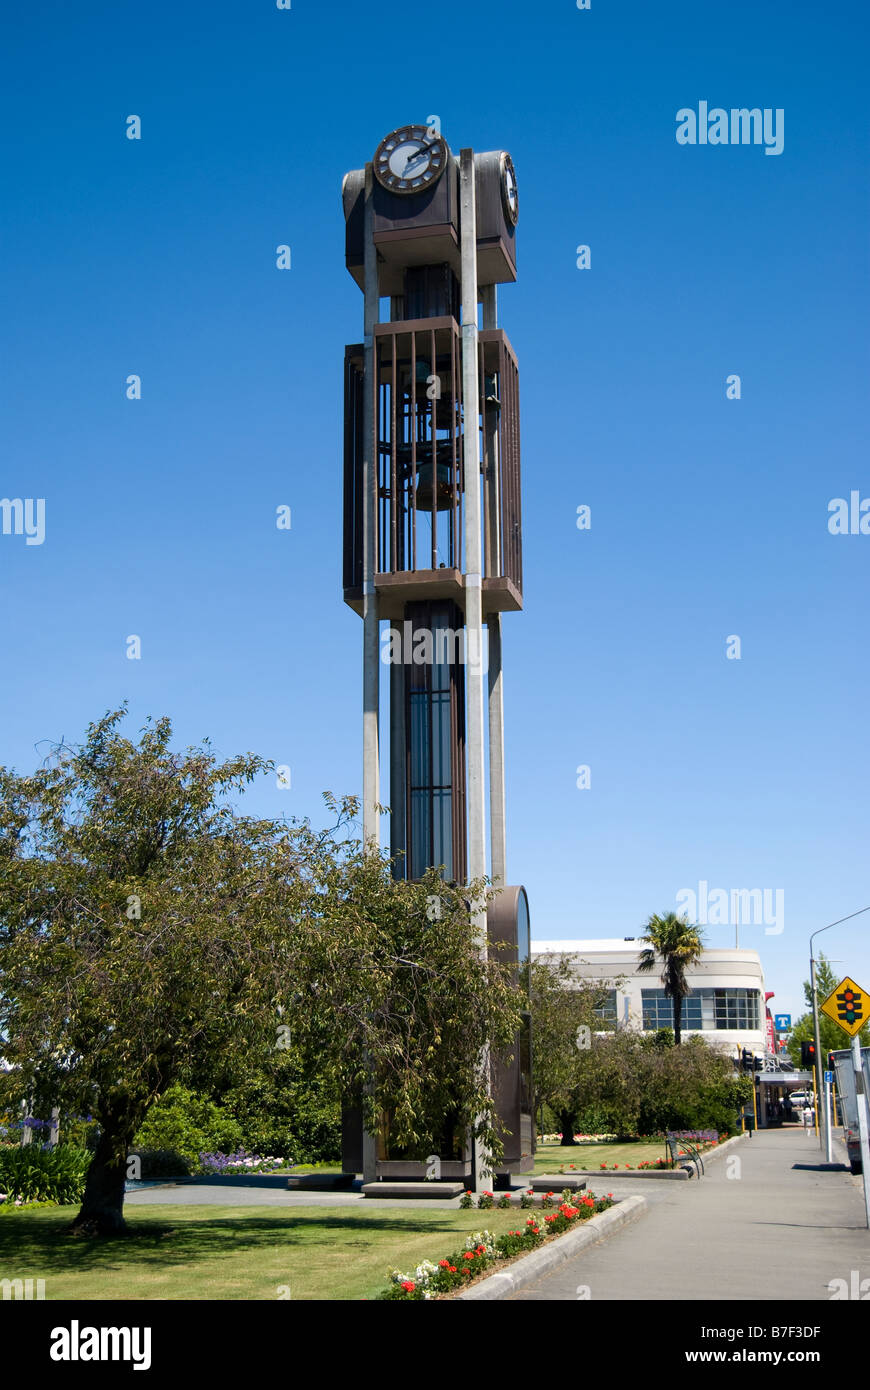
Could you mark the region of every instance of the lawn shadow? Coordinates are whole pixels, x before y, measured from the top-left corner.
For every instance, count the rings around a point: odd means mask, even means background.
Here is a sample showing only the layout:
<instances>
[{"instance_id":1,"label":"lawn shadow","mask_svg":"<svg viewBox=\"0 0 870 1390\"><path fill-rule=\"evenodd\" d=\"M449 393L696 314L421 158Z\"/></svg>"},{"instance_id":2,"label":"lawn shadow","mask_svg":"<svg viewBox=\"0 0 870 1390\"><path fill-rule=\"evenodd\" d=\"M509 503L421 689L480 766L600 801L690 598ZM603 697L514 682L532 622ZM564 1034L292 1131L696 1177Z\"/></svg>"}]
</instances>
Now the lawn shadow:
<instances>
[{"instance_id":1,"label":"lawn shadow","mask_svg":"<svg viewBox=\"0 0 870 1390\"><path fill-rule=\"evenodd\" d=\"M173 1224L164 1218L132 1215L129 1235L91 1239L72 1236L69 1228L78 1208L69 1208L49 1218L27 1221L25 1213L0 1220L0 1271L26 1262L36 1264L45 1274L94 1270L123 1270L127 1264L152 1264L161 1268L218 1257L253 1253L277 1246L310 1246L314 1235L344 1236L343 1245L367 1233L408 1232L409 1222L388 1216L339 1217L333 1214L293 1220L292 1215L281 1219L272 1214L218 1217L206 1216ZM415 1211L414 1235L452 1232L452 1226L440 1220L438 1213Z\"/></svg>"}]
</instances>

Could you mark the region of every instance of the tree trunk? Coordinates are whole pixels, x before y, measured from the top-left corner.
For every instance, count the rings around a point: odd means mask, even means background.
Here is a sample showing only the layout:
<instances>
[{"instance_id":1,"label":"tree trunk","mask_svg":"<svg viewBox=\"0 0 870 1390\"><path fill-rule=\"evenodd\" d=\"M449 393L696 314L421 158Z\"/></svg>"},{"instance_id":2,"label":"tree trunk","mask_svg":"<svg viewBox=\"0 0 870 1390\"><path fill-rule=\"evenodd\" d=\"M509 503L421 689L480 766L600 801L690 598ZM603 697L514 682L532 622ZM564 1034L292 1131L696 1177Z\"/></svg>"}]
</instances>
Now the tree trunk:
<instances>
[{"instance_id":1,"label":"tree trunk","mask_svg":"<svg viewBox=\"0 0 870 1390\"><path fill-rule=\"evenodd\" d=\"M82 1204L71 1228L74 1233L84 1235L101 1235L124 1234L128 1230L122 1213L127 1169L126 1156L118 1159L117 1134L102 1129L96 1150L87 1174ZM123 1154L133 1136L129 1131Z\"/></svg>"},{"instance_id":2,"label":"tree trunk","mask_svg":"<svg viewBox=\"0 0 870 1390\"><path fill-rule=\"evenodd\" d=\"M562 1133L562 1146L574 1146L576 1143L574 1136L574 1130L575 1116L576 1112L572 1111L560 1110L559 1114Z\"/></svg>"},{"instance_id":3,"label":"tree trunk","mask_svg":"<svg viewBox=\"0 0 870 1390\"><path fill-rule=\"evenodd\" d=\"M675 1045L679 1046L681 1042L682 1002L682 996L676 994L673 999L674 1033Z\"/></svg>"}]
</instances>

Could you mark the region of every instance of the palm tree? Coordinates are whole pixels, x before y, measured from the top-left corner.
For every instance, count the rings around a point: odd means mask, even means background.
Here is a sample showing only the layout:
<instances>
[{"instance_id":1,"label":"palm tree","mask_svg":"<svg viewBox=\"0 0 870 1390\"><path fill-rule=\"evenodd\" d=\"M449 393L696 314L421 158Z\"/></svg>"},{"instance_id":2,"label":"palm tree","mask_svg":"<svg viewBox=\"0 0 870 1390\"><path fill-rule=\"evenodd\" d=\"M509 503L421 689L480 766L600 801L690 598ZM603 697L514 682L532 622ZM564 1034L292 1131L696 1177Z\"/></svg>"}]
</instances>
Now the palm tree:
<instances>
[{"instance_id":1,"label":"palm tree","mask_svg":"<svg viewBox=\"0 0 870 1390\"><path fill-rule=\"evenodd\" d=\"M685 977L685 971L700 959L703 949L703 941L698 926L690 924L687 917L670 912L664 915L652 914L646 924L645 933L640 939L649 944L641 951L638 969L642 972L653 970L657 963L662 964L661 979L666 995L672 1000L673 1008L675 1045L681 1044L682 1001L691 991Z\"/></svg>"}]
</instances>

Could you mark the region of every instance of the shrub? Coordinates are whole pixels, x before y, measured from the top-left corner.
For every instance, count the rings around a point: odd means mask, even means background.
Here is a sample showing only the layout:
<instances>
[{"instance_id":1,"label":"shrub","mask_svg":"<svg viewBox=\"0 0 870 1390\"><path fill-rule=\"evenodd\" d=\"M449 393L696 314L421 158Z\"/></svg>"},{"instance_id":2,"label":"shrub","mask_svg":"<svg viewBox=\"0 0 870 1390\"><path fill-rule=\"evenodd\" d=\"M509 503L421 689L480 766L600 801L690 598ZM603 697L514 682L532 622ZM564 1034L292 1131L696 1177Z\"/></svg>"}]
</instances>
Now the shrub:
<instances>
[{"instance_id":1,"label":"shrub","mask_svg":"<svg viewBox=\"0 0 870 1390\"><path fill-rule=\"evenodd\" d=\"M197 1167L200 1152L221 1150L231 1152L241 1147L243 1137L240 1125L227 1110L204 1096L179 1084L173 1084L152 1107L135 1137L133 1151L170 1151L181 1157L191 1167Z\"/></svg>"},{"instance_id":2,"label":"shrub","mask_svg":"<svg viewBox=\"0 0 870 1390\"><path fill-rule=\"evenodd\" d=\"M189 1176L192 1170L191 1162L173 1149L149 1149L142 1147L132 1148L128 1156L128 1164L131 1157L140 1158L140 1170L139 1175L142 1180Z\"/></svg>"},{"instance_id":3,"label":"shrub","mask_svg":"<svg viewBox=\"0 0 870 1390\"><path fill-rule=\"evenodd\" d=\"M0 1192L6 1194L6 1201L20 1199L27 1202L37 1201L61 1204L71 1204L81 1201L84 1191L85 1178L92 1158L90 1153L76 1146L61 1144L52 1149L44 1149L32 1143L25 1147L0 1148Z\"/></svg>"},{"instance_id":4,"label":"shrub","mask_svg":"<svg viewBox=\"0 0 870 1390\"><path fill-rule=\"evenodd\" d=\"M243 1084L223 1094L220 1101L239 1124L245 1147L254 1152L287 1158L296 1164L337 1161L341 1158L341 1102L331 1091L322 1077L291 1048L252 1073Z\"/></svg>"}]
</instances>

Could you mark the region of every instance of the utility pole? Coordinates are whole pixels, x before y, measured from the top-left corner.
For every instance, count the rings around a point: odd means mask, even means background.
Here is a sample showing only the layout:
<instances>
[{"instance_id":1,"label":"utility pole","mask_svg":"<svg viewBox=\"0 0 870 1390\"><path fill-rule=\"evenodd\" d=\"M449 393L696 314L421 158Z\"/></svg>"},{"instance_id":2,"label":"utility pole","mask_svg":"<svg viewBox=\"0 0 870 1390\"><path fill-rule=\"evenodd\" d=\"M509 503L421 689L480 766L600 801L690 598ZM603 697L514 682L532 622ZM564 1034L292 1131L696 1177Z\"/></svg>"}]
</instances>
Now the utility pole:
<instances>
[{"instance_id":1,"label":"utility pole","mask_svg":"<svg viewBox=\"0 0 870 1390\"><path fill-rule=\"evenodd\" d=\"M816 1055L816 1088L817 1100L823 1094L822 1086L823 1078L819 1012L816 982L816 964L813 954L813 943L815 936L859 915L870 910L870 904L868 906L833 922L819 929L810 936L810 975L814 1032ZM819 1130L820 1148L824 1147L827 1153L830 1153L830 1119L827 1113L827 1107L823 1107L822 1123Z\"/></svg>"}]
</instances>

